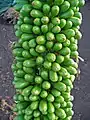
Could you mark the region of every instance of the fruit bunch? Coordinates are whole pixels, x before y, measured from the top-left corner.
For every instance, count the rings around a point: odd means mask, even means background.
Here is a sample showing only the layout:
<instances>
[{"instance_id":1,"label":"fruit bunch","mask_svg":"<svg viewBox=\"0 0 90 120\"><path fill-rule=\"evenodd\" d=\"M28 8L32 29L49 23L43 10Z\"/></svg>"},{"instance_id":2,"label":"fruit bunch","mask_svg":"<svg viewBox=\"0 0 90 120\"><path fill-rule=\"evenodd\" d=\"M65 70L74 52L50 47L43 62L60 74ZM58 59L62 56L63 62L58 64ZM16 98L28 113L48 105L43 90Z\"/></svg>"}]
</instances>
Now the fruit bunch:
<instances>
[{"instance_id":1,"label":"fruit bunch","mask_svg":"<svg viewBox=\"0 0 90 120\"><path fill-rule=\"evenodd\" d=\"M77 64L79 54L78 51L78 40L81 39L82 35L79 29L82 22L82 15L79 11L79 8L83 6L85 2L84 0L42 0L44 1L38 0L29 0L20 10L19 18L16 25L14 26L15 30L15 34L19 40L14 44L13 49L14 61L12 65L12 69L14 74L14 78L13 83L16 90L16 94L14 97L15 105L13 111L17 112L17 115L14 120L71 120L74 113L72 109L73 105L72 102L74 97L71 95L71 91L73 88L73 83L77 74L78 66L78 62Z\"/></svg>"}]
</instances>

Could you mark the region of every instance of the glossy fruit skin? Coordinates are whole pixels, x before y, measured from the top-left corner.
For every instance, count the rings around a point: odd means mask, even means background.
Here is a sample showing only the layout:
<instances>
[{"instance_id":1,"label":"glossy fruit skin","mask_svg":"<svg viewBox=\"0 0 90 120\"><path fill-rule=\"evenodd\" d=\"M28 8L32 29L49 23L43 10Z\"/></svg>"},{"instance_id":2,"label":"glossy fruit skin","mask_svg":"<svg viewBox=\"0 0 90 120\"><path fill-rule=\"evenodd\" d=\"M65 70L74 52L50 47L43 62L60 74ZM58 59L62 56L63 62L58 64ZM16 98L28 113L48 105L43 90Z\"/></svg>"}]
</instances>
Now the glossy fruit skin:
<instances>
[{"instance_id":1,"label":"glossy fruit skin","mask_svg":"<svg viewBox=\"0 0 90 120\"><path fill-rule=\"evenodd\" d=\"M78 40L81 39L82 35L80 31L80 26L82 22L82 15L79 11L79 8L85 3L84 0L47 0L47 3L45 0L39 1L41 0L25 0L19 1L21 0L16 0L17 4L21 3L17 9L20 13L18 20L15 26L14 25L15 30L15 34L18 39L14 44L12 50L13 48L13 52L14 60L13 65L11 66L14 76L13 84L16 89L16 94L13 98L15 102L14 113L15 111L17 115L14 120L71 120L74 113L72 109L73 107L72 101L74 100L73 96L71 95L71 91L73 87L74 80L78 73L78 61L79 57L78 48ZM22 3L26 5L21 6Z\"/></svg>"}]
</instances>

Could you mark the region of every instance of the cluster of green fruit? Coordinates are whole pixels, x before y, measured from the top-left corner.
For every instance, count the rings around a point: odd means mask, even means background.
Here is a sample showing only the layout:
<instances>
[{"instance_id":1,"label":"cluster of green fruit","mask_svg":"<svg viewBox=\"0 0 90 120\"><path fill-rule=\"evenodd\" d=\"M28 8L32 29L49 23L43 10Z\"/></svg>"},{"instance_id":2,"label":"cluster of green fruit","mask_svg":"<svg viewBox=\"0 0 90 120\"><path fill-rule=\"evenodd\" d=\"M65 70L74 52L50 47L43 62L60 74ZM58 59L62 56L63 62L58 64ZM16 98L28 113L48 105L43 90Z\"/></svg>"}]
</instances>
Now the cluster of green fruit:
<instances>
[{"instance_id":1,"label":"cluster of green fruit","mask_svg":"<svg viewBox=\"0 0 90 120\"><path fill-rule=\"evenodd\" d=\"M19 40L14 44L13 49L13 54L15 59L12 68L14 75L14 79L13 83L16 89L16 95L14 96L15 104L13 111L17 113L17 115L14 120L71 120L74 113L72 109L73 105L72 102L74 97L70 94L73 87L73 83L77 74L78 65L77 61L78 57L78 41L82 36L81 32L79 31L82 20L82 15L79 11L79 8L85 4L84 0L49 0L45 1L35 0L30 0L27 4L23 5L20 11L20 15L16 25L14 26L15 30L15 34Z\"/></svg>"}]
</instances>

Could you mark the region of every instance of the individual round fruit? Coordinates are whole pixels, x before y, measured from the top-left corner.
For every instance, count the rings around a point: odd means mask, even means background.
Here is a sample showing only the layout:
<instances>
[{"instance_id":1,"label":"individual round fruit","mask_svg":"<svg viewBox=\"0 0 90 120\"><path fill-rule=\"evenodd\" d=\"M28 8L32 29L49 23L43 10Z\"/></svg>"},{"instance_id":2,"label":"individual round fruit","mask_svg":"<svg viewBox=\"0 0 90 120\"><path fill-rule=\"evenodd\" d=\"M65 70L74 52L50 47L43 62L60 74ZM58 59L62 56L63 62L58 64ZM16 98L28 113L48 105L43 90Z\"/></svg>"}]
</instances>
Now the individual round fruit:
<instances>
[{"instance_id":1,"label":"individual round fruit","mask_svg":"<svg viewBox=\"0 0 90 120\"><path fill-rule=\"evenodd\" d=\"M47 40L51 41L55 39L54 34L52 32L48 32L46 35Z\"/></svg>"},{"instance_id":2,"label":"individual round fruit","mask_svg":"<svg viewBox=\"0 0 90 120\"><path fill-rule=\"evenodd\" d=\"M51 62L54 62L56 59L56 55L53 53L48 53L46 56L47 60Z\"/></svg>"},{"instance_id":3,"label":"individual round fruit","mask_svg":"<svg viewBox=\"0 0 90 120\"><path fill-rule=\"evenodd\" d=\"M48 90L51 86L51 85L48 81L44 81L42 84L42 88Z\"/></svg>"},{"instance_id":4,"label":"individual round fruit","mask_svg":"<svg viewBox=\"0 0 90 120\"><path fill-rule=\"evenodd\" d=\"M41 22L44 24L48 24L49 20L50 19L46 16L44 16L41 18Z\"/></svg>"},{"instance_id":5,"label":"individual round fruit","mask_svg":"<svg viewBox=\"0 0 90 120\"><path fill-rule=\"evenodd\" d=\"M40 53L44 53L46 49L43 45L37 45L36 50L36 52Z\"/></svg>"},{"instance_id":6,"label":"individual round fruit","mask_svg":"<svg viewBox=\"0 0 90 120\"><path fill-rule=\"evenodd\" d=\"M41 84L43 80L40 76L36 76L35 79L35 81L37 84Z\"/></svg>"},{"instance_id":7,"label":"individual round fruit","mask_svg":"<svg viewBox=\"0 0 90 120\"><path fill-rule=\"evenodd\" d=\"M45 44L46 40L45 41L45 36L41 35L43 36L38 36L36 39L37 44L41 44L39 45Z\"/></svg>"}]
</instances>

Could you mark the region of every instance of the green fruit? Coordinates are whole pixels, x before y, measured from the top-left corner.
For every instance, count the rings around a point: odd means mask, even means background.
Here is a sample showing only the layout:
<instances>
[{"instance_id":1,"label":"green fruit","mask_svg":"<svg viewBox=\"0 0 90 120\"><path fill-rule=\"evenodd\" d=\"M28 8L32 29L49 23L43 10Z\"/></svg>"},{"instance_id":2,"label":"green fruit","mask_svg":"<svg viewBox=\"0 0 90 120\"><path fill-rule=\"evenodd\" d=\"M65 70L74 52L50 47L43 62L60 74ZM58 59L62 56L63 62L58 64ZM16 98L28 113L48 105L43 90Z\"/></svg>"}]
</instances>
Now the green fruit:
<instances>
[{"instance_id":1,"label":"green fruit","mask_svg":"<svg viewBox=\"0 0 90 120\"><path fill-rule=\"evenodd\" d=\"M42 64L44 60L42 56L38 56L36 59L36 63L37 65L41 65Z\"/></svg>"},{"instance_id":2,"label":"green fruit","mask_svg":"<svg viewBox=\"0 0 90 120\"><path fill-rule=\"evenodd\" d=\"M48 116L49 120L54 120L55 118L55 114L54 113L50 113L46 116Z\"/></svg>"},{"instance_id":3,"label":"green fruit","mask_svg":"<svg viewBox=\"0 0 90 120\"><path fill-rule=\"evenodd\" d=\"M66 24L66 20L65 19L61 19L60 22L60 28L64 28Z\"/></svg>"},{"instance_id":4,"label":"green fruit","mask_svg":"<svg viewBox=\"0 0 90 120\"><path fill-rule=\"evenodd\" d=\"M62 119L66 118L66 114L64 110L60 108L55 111L56 115Z\"/></svg>"},{"instance_id":5,"label":"green fruit","mask_svg":"<svg viewBox=\"0 0 90 120\"><path fill-rule=\"evenodd\" d=\"M27 41L33 38L34 36L32 34L28 34L24 33L24 35L23 33L21 37L22 41Z\"/></svg>"},{"instance_id":6,"label":"green fruit","mask_svg":"<svg viewBox=\"0 0 90 120\"><path fill-rule=\"evenodd\" d=\"M54 47L53 48L54 51L58 51L62 49L62 44L60 43L55 43Z\"/></svg>"},{"instance_id":7,"label":"green fruit","mask_svg":"<svg viewBox=\"0 0 90 120\"><path fill-rule=\"evenodd\" d=\"M52 66L51 62L47 61L46 60L43 64L44 68L49 69L51 69L51 64Z\"/></svg>"},{"instance_id":8,"label":"green fruit","mask_svg":"<svg viewBox=\"0 0 90 120\"><path fill-rule=\"evenodd\" d=\"M62 29L58 26L54 26L56 27L53 27L52 32L55 33L59 33L61 30Z\"/></svg>"},{"instance_id":9,"label":"green fruit","mask_svg":"<svg viewBox=\"0 0 90 120\"><path fill-rule=\"evenodd\" d=\"M41 9L42 5L42 2L38 1L39 0L34 0L32 3L33 8L37 9Z\"/></svg>"},{"instance_id":10,"label":"green fruit","mask_svg":"<svg viewBox=\"0 0 90 120\"><path fill-rule=\"evenodd\" d=\"M53 88L51 91L52 95L56 97L60 96L61 93L56 89Z\"/></svg>"},{"instance_id":11,"label":"green fruit","mask_svg":"<svg viewBox=\"0 0 90 120\"><path fill-rule=\"evenodd\" d=\"M84 6L85 2L85 0L79 0L79 5L77 6L81 7Z\"/></svg>"},{"instance_id":12,"label":"green fruit","mask_svg":"<svg viewBox=\"0 0 90 120\"><path fill-rule=\"evenodd\" d=\"M48 4L44 4L42 10L43 8L43 13L47 15L49 14L50 10L50 6Z\"/></svg>"},{"instance_id":13,"label":"green fruit","mask_svg":"<svg viewBox=\"0 0 90 120\"><path fill-rule=\"evenodd\" d=\"M41 19L39 18L35 18L34 21L33 21L36 26L40 26L41 24Z\"/></svg>"},{"instance_id":14,"label":"green fruit","mask_svg":"<svg viewBox=\"0 0 90 120\"><path fill-rule=\"evenodd\" d=\"M43 33L47 33L48 31L48 25L43 25L41 26L41 30Z\"/></svg>"},{"instance_id":15,"label":"green fruit","mask_svg":"<svg viewBox=\"0 0 90 120\"><path fill-rule=\"evenodd\" d=\"M47 91L43 90L44 91L41 91L40 97L42 98L46 98L48 95Z\"/></svg>"},{"instance_id":16,"label":"green fruit","mask_svg":"<svg viewBox=\"0 0 90 120\"><path fill-rule=\"evenodd\" d=\"M33 26L32 30L34 34L40 34L40 27L36 26Z\"/></svg>"},{"instance_id":17,"label":"green fruit","mask_svg":"<svg viewBox=\"0 0 90 120\"><path fill-rule=\"evenodd\" d=\"M33 22L33 20L26 16L25 18L24 16L24 23L27 24L32 24Z\"/></svg>"},{"instance_id":18,"label":"green fruit","mask_svg":"<svg viewBox=\"0 0 90 120\"><path fill-rule=\"evenodd\" d=\"M26 24L22 24L21 27L21 31L25 33L32 33L32 25Z\"/></svg>"},{"instance_id":19,"label":"green fruit","mask_svg":"<svg viewBox=\"0 0 90 120\"><path fill-rule=\"evenodd\" d=\"M47 60L51 62L54 62L56 59L56 55L53 53L48 53L46 56Z\"/></svg>"},{"instance_id":20,"label":"green fruit","mask_svg":"<svg viewBox=\"0 0 90 120\"><path fill-rule=\"evenodd\" d=\"M23 67L23 69L26 73L30 74L33 73L33 68L31 68Z\"/></svg>"},{"instance_id":21,"label":"green fruit","mask_svg":"<svg viewBox=\"0 0 90 120\"><path fill-rule=\"evenodd\" d=\"M65 47L59 51L60 54L64 56L68 55L69 53L70 55L70 51L69 47Z\"/></svg>"},{"instance_id":22,"label":"green fruit","mask_svg":"<svg viewBox=\"0 0 90 120\"><path fill-rule=\"evenodd\" d=\"M46 49L43 45L37 45L36 50L36 52L40 53L44 53Z\"/></svg>"},{"instance_id":23,"label":"green fruit","mask_svg":"<svg viewBox=\"0 0 90 120\"><path fill-rule=\"evenodd\" d=\"M26 87L24 90L23 88L22 94L23 96L27 96L30 95L31 91L33 87L34 86L30 86Z\"/></svg>"},{"instance_id":24,"label":"green fruit","mask_svg":"<svg viewBox=\"0 0 90 120\"><path fill-rule=\"evenodd\" d=\"M51 94L50 93L47 97L47 101L49 102L53 102L54 100L54 96Z\"/></svg>"},{"instance_id":25,"label":"green fruit","mask_svg":"<svg viewBox=\"0 0 90 120\"><path fill-rule=\"evenodd\" d=\"M47 102L43 100L41 100L39 104L39 110L43 113L47 111Z\"/></svg>"},{"instance_id":26,"label":"green fruit","mask_svg":"<svg viewBox=\"0 0 90 120\"><path fill-rule=\"evenodd\" d=\"M64 102L64 97L62 96L58 96L57 98L56 96L55 102L59 103L60 104Z\"/></svg>"},{"instance_id":27,"label":"green fruit","mask_svg":"<svg viewBox=\"0 0 90 120\"><path fill-rule=\"evenodd\" d=\"M61 8L60 12L62 13L63 11L63 13L67 11L70 7L70 3L68 1L64 1L62 5L61 4Z\"/></svg>"},{"instance_id":28,"label":"green fruit","mask_svg":"<svg viewBox=\"0 0 90 120\"><path fill-rule=\"evenodd\" d=\"M44 81L42 84L42 88L46 90L48 90L51 86L51 85L48 81Z\"/></svg>"},{"instance_id":29,"label":"green fruit","mask_svg":"<svg viewBox=\"0 0 90 120\"><path fill-rule=\"evenodd\" d=\"M52 42L54 41L47 41L46 44L47 49L51 49L52 48L54 43Z\"/></svg>"},{"instance_id":30,"label":"green fruit","mask_svg":"<svg viewBox=\"0 0 90 120\"><path fill-rule=\"evenodd\" d=\"M22 53L22 55L23 57L29 59L27 58L31 58L31 56L29 52L30 51L24 50Z\"/></svg>"},{"instance_id":31,"label":"green fruit","mask_svg":"<svg viewBox=\"0 0 90 120\"><path fill-rule=\"evenodd\" d=\"M31 48L30 50L30 54L33 56L37 56L40 55L36 52L34 48Z\"/></svg>"},{"instance_id":32,"label":"green fruit","mask_svg":"<svg viewBox=\"0 0 90 120\"><path fill-rule=\"evenodd\" d=\"M66 36L63 34L57 34L56 36L56 40L61 43L66 41Z\"/></svg>"},{"instance_id":33,"label":"green fruit","mask_svg":"<svg viewBox=\"0 0 90 120\"><path fill-rule=\"evenodd\" d=\"M60 64L64 61L64 57L62 55L58 55L56 58L56 62Z\"/></svg>"},{"instance_id":34,"label":"green fruit","mask_svg":"<svg viewBox=\"0 0 90 120\"><path fill-rule=\"evenodd\" d=\"M52 103L50 102L48 102L48 112L50 113L54 113L55 109Z\"/></svg>"},{"instance_id":35,"label":"green fruit","mask_svg":"<svg viewBox=\"0 0 90 120\"><path fill-rule=\"evenodd\" d=\"M37 101L39 98L40 97L36 95L32 95L32 93L29 97L29 100L33 102L33 101Z\"/></svg>"},{"instance_id":36,"label":"green fruit","mask_svg":"<svg viewBox=\"0 0 90 120\"><path fill-rule=\"evenodd\" d=\"M35 65L35 61L32 59L28 60L26 60L23 62L23 66L28 68L36 66Z\"/></svg>"},{"instance_id":37,"label":"green fruit","mask_svg":"<svg viewBox=\"0 0 90 120\"><path fill-rule=\"evenodd\" d=\"M67 39L66 42L63 43L64 48L65 47L69 47L70 45L70 40Z\"/></svg>"},{"instance_id":38,"label":"green fruit","mask_svg":"<svg viewBox=\"0 0 90 120\"><path fill-rule=\"evenodd\" d=\"M26 50L29 50L29 45L28 41L26 41L22 43L22 47Z\"/></svg>"},{"instance_id":39,"label":"green fruit","mask_svg":"<svg viewBox=\"0 0 90 120\"><path fill-rule=\"evenodd\" d=\"M75 31L72 29L68 29L64 31L63 32L66 36L69 40L70 38L75 36Z\"/></svg>"},{"instance_id":40,"label":"green fruit","mask_svg":"<svg viewBox=\"0 0 90 120\"><path fill-rule=\"evenodd\" d=\"M36 39L37 44L41 44L39 45L45 44L46 40L45 41L45 36L41 35L43 36L38 36Z\"/></svg>"},{"instance_id":41,"label":"green fruit","mask_svg":"<svg viewBox=\"0 0 90 120\"><path fill-rule=\"evenodd\" d=\"M56 72L58 72L61 68L59 64L55 62L52 64L52 70Z\"/></svg>"},{"instance_id":42,"label":"green fruit","mask_svg":"<svg viewBox=\"0 0 90 120\"><path fill-rule=\"evenodd\" d=\"M57 25L59 25L61 21L60 20L58 17L54 17L52 20L51 18L52 24Z\"/></svg>"},{"instance_id":43,"label":"green fruit","mask_svg":"<svg viewBox=\"0 0 90 120\"><path fill-rule=\"evenodd\" d=\"M48 24L49 20L50 19L46 16L44 16L41 18L41 22L44 24Z\"/></svg>"},{"instance_id":44,"label":"green fruit","mask_svg":"<svg viewBox=\"0 0 90 120\"><path fill-rule=\"evenodd\" d=\"M54 102L54 107L57 109L61 107L59 106L61 106L59 102L57 103L58 102Z\"/></svg>"},{"instance_id":45,"label":"green fruit","mask_svg":"<svg viewBox=\"0 0 90 120\"><path fill-rule=\"evenodd\" d=\"M31 74L25 74L24 78L25 78L26 81L31 83L32 82L34 81L34 76Z\"/></svg>"},{"instance_id":46,"label":"green fruit","mask_svg":"<svg viewBox=\"0 0 90 120\"><path fill-rule=\"evenodd\" d=\"M34 95L39 95L41 91L41 88L39 86L35 86L34 88L33 86L31 93Z\"/></svg>"},{"instance_id":47,"label":"green fruit","mask_svg":"<svg viewBox=\"0 0 90 120\"><path fill-rule=\"evenodd\" d=\"M36 76L35 79L35 81L37 84L41 84L43 80L40 76Z\"/></svg>"},{"instance_id":48,"label":"green fruit","mask_svg":"<svg viewBox=\"0 0 90 120\"><path fill-rule=\"evenodd\" d=\"M49 73L50 80L53 82L59 81L58 80L58 76L57 72L51 71Z\"/></svg>"},{"instance_id":49,"label":"green fruit","mask_svg":"<svg viewBox=\"0 0 90 120\"><path fill-rule=\"evenodd\" d=\"M47 40L51 41L55 39L54 34L52 32L48 32L46 35Z\"/></svg>"},{"instance_id":50,"label":"green fruit","mask_svg":"<svg viewBox=\"0 0 90 120\"><path fill-rule=\"evenodd\" d=\"M68 20L66 23L65 27L63 28L66 29L72 28L73 24L72 21Z\"/></svg>"},{"instance_id":51,"label":"green fruit","mask_svg":"<svg viewBox=\"0 0 90 120\"><path fill-rule=\"evenodd\" d=\"M42 71L41 72L41 76L44 80L48 80L48 71L44 70Z\"/></svg>"},{"instance_id":52,"label":"green fruit","mask_svg":"<svg viewBox=\"0 0 90 120\"><path fill-rule=\"evenodd\" d=\"M44 15L43 14L41 11L34 9L30 12L30 15L34 18L40 18Z\"/></svg>"},{"instance_id":53,"label":"green fruit","mask_svg":"<svg viewBox=\"0 0 90 120\"><path fill-rule=\"evenodd\" d=\"M38 107L39 102L37 101L33 101L35 102L31 102L30 106L31 110L36 110Z\"/></svg>"},{"instance_id":54,"label":"green fruit","mask_svg":"<svg viewBox=\"0 0 90 120\"><path fill-rule=\"evenodd\" d=\"M66 19L70 18L74 15L74 11L71 9L68 10L60 15L60 18L62 18Z\"/></svg>"},{"instance_id":55,"label":"green fruit","mask_svg":"<svg viewBox=\"0 0 90 120\"><path fill-rule=\"evenodd\" d=\"M29 47L32 48L34 48L36 45L36 40L35 39L31 39L28 43L29 43Z\"/></svg>"},{"instance_id":56,"label":"green fruit","mask_svg":"<svg viewBox=\"0 0 90 120\"><path fill-rule=\"evenodd\" d=\"M66 85L65 84L61 82L56 82L58 83L54 83L53 86L53 87L61 92L64 91L66 91Z\"/></svg>"},{"instance_id":57,"label":"green fruit","mask_svg":"<svg viewBox=\"0 0 90 120\"><path fill-rule=\"evenodd\" d=\"M52 16L57 16L59 13L59 6L54 5L51 9L51 12Z\"/></svg>"},{"instance_id":58,"label":"green fruit","mask_svg":"<svg viewBox=\"0 0 90 120\"><path fill-rule=\"evenodd\" d=\"M64 1L65 0L54 0L54 3L60 6Z\"/></svg>"},{"instance_id":59,"label":"green fruit","mask_svg":"<svg viewBox=\"0 0 90 120\"><path fill-rule=\"evenodd\" d=\"M40 116L40 112L41 111L37 110L33 112L33 116L36 118Z\"/></svg>"}]
</instances>

